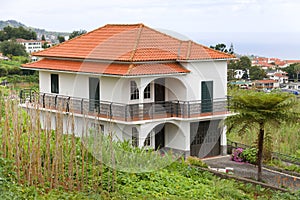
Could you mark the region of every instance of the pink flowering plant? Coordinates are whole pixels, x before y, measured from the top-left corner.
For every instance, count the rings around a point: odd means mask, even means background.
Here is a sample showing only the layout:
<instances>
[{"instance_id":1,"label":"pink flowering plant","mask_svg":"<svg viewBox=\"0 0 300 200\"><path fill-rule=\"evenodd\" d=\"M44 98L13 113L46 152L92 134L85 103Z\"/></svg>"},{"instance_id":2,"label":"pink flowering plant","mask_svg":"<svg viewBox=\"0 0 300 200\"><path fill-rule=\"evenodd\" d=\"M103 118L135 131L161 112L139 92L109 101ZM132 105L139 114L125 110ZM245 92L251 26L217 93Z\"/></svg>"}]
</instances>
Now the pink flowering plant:
<instances>
[{"instance_id":1,"label":"pink flowering plant","mask_svg":"<svg viewBox=\"0 0 300 200\"><path fill-rule=\"evenodd\" d=\"M243 162L243 157L242 159L241 155L243 151L243 148L237 148L235 149L234 149L231 156L231 160L237 162Z\"/></svg>"}]
</instances>

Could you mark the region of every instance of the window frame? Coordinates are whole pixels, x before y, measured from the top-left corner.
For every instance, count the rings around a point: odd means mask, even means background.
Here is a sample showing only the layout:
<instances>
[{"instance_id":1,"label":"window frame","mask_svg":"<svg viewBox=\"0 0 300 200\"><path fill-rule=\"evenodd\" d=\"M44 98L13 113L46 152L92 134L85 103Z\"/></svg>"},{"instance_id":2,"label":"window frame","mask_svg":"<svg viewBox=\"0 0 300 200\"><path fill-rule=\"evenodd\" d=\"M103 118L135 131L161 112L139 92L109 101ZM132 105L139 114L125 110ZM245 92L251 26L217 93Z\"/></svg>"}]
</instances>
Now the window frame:
<instances>
[{"instance_id":1,"label":"window frame","mask_svg":"<svg viewBox=\"0 0 300 200\"><path fill-rule=\"evenodd\" d=\"M131 80L133 81L130 81L130 100L135 100L139 99L139 90L135 81Z\"/></svg>"},{"instance_id":2,"label":"window frame","mask_svg":"<svg viewBox=\"0 0 300 200\"><path fill-rule=\"evenodd\" d=\"M144 91L144 95L143 93L144 96L144 99L151 99L151 83L150 83L145 87Z\"/></svg>"},{"instance_id":3,"label":"window frame","mask_svg":"<svg viewBox=\"0 0 300 200\"><path fill-rule=\"evenodd\" d=\"M59 94L59 74L51 74L50 77L50 87L51 93Z\"/></svg>"}]
</instances>

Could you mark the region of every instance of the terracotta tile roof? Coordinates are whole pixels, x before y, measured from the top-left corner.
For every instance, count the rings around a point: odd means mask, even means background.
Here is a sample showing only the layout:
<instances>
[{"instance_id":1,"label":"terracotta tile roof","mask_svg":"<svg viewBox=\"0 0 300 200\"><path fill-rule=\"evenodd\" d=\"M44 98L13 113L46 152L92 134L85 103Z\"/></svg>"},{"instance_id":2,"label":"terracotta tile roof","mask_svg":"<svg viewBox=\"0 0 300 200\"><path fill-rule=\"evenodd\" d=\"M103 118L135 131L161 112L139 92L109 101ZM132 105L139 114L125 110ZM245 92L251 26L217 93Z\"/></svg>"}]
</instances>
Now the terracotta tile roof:
<instances>
[{"instance_id":1,"label":"terracotta tile roof","mask_svg":"<svg viewBox=\"0 0 300 200\"><path fill-rule=\"evenodd\" d=\"M259 83L275 83L279 81L274 80L258 80L254 82Z\"/></svg>"},{"instance_id":2,"label":"terracotta tile roof","mask_svg":"<svg viewBox=\"0 0 300 200\"><path fill-rule=\"evenodd\" d=\"M36 40L26 40L21 38L17 38L16 41L18 43L23 43L36 42L40 42L42 41Z\"/></svg>"},{"instance_id":3,"label":"terracotta tile roof","mask_svg":"<svg viewBox=\"0 0 300 200\"><path fill-rule=\"evenodd\" d=\"M88 59L110 60L117 61L132 61L177 60L193 60L216 59L230 59L235 57L232 55L217 51L191 41L183 41L148 27L142 24L134 24L132 25L106 25L95 30L63 43L33 54L36 56L47 57L73 58Z\"/></svg>"},{"instance_id":4,"label":"terracotta tile roof","mask_svg":"<svg viewBox=\"0 0 300 200\"><path fill-rule=\"evenodd\" d=\"M288 73L274 73L274 76L279 77L287 77L286 74Z\"/></svg>"},{"instance_id":5,"label":"terracotta tile roof","mask_svg":"<svg viewBox=\"0 0 300 200\"><path fill-rule=\"evenodd\" d=\"M170 63L158 63L136 64L129 63L125 64L116 63L112 62L112 63L80 61L63 60L47 59L46 58L39 61L27 64L23 64L22 67L30 69L35 69L56 70L60 71L83 72L88 73L107 74L114 75L127 76L157 74L166 74L183 73L187 73L190 71L182 67L178 62Z\"/></svg>"},{"instance_id":6,"label":"terracotta tile roof","mask_svg":"<svg viewBox=\"0 0 300 200\"><path fill-rule=\"evenodd\" d=\"M290 64L296 63L300 63L300 60L286 60L287 63Z\"/></svg>"}]
</instances>

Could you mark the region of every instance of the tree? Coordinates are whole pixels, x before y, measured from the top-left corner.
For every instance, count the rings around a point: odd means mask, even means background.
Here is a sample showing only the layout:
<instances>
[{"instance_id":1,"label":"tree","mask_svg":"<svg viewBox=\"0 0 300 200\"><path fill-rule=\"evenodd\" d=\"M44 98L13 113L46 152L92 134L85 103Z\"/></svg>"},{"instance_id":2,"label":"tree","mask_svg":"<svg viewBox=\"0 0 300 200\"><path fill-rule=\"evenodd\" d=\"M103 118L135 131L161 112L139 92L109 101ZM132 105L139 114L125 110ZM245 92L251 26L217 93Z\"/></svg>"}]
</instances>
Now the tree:
<instances>
[{"instance_id":1,"label":"tree","mask_svg":"<svg viewBox=\"0 0 300 200\"><path fill-rule=\"evenodd\" d=\"M230 116L225 119L225 123L228 128L228 132L235 132L241 134L245 133L245 130L248 129L257 133L257 145L258 149L257 158L257 164L258 168L257 175L257 180L262 182L262 166L264 145L264 141L266 134L270 134L270 132L266 132L266 128L270 126L274 128L278 128L282 123L292 124L300 120L300 112L296 109L295 109L299 102L294 95L287 93L281 93L277 92L271 93L265 93L253 91L239 91L234 94L231 99L229 105L229 109L236 114Z\"/></svg>"},{"instance_id":2,"label":"tree","mask_svg":"<svg viewBox=\"0 0 300 200\"><path fill-rule=\"evenodd\" d=\"M56 38L60 41L58 42L61 43L65 42L65 37L63 36L59 36Z\"/></svg>"},{"instance_id":3,"label":"tree","mask_svg":"<svg viewBox=\"0 0 300 200\"><path fill-rule=\"evenodd\" d=\"M12 39L21 38L29 40L32 39L37 39L37 35L34 31L28 30L22 27L14 28L10 26L6 26L8 27L4 27L2 31L0 31L0 41L4 41Z\"/></svg>"},{"instance_id":4,"label":"tree","mask_svg":"<svg viewBox=\"0 0 300 200\"><path fill-rule=\"evenodd\" d=\"M46 35L42 35L42 36L41 40L44 41L46 41L45 36Z\"/></svg>"},{"instance_id":5,"label":"tree","mask_svg":"<svg viewBox=\"0 0 300 200\"><path fill-rule=\"evenodd\" d=\"M295 83L296 81L297 83L299 79L300 69L300 63L296 63L298 64L294 65L294 72L296 75Z\"/></svg>"},{"instance_id":6,"label":"tree","mask_svg":"<svg viewBox=\"0 0 300 200\"><path fill-rule=\"evenodd\" d=\"M261 80L267 77L267 75L265 71L265 69L264 71L261 67L257 66L252 66L249 71L251 80Z\"/></svg>"},{"instance_id":7,"label":"tree","mask_svg":"<svg viewBox=\"0 0 300 200\"><path fill-rule=\"evenodd\" d=\"M289 79L290 80L296 80L297 73L296 75L294 67L300 63L295 63L293 64L292 64L285 68L283 70L288 73Z\"/></svg>"},{"instance_id":8,"label":"tree","mask_svg":"<svg viewBox=\"0 0 300 200\"><path fill-rule=\"evenodd\" d=\"M228 53L228 50L226 49L226 45L222 43L219 43L221 44L217 44L216 46L210 46L210 48L223 52Z\"/></svg>"},{"instance_id":9,"label":"tree","mask_svg":"<svg viewBox=\"0 0 300 200\"><path fill-rule=\"evenodd\" d=\"M79 36L88 32L85 30L80 30L78 31L74 31L70 34L69 39L71 39Z\"/></svg>"},{"instance_id":10,"label":"tree","mask_svg":"<svg viewBox=\"0 0 300 200\"><path fill-rule=\"evenodd\" d=\"M27 54L24 46L14 41L5 41L0 44L0 51L4 54L2 55L9 56L7 55L18 56L27 56Z\"/></svg>"},{"instance_id":11,"label":"tree","mask_svg":"<svg viewBox=\"0 0 300 200\"><path fill-rule=\"evenodd\" d=\"M232 42L228 51L229 54L234 54L234 48Z\"/></svg>"},{"instance_id":12,"label":"tree","mask_svg":"<svg viewBox=\"0 0 300 200\"><path fill-rule=\"evenodd\" d=\"M252 64L251 60L246 56L244 56L240 57L240 58L237 65L239 69L250 69L250 68Z\"/></svg>"},{"instance_id":13,"label":"tree","mask_svg":"<svg viewBox=\"0 0 300 200\"><path fill-rule=\"evenodd\" d=\"M238 59L240 60L233 60L229 62L228 67L230 69L236 69L245 70L250 69L252 64L250 59L246 56L243 56Z\"/></svg>"}]
</instances>

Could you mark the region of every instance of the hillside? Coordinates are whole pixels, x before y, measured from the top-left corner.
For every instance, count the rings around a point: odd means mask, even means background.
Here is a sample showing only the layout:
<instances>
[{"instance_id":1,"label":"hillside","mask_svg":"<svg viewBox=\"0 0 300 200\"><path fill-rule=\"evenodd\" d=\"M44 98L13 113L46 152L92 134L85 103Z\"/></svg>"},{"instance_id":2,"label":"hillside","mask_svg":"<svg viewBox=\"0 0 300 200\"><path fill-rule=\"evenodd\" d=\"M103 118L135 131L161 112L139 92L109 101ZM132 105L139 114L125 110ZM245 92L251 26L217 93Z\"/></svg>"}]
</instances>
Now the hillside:
<instances>
[{"instance_id":1,"label":"hillside","mask_svg":"<svg viewBox=\"0 0 300 200\"><path fill-rule=\"evenodd\" d=\"M8 20L6 21L0 20L0 30L7 26L18 27L22 26L23 27L27 29L29 29L35 31L37 34L38 39L41 39L42 35L45 35L46 39L53 41L51 42L56 42L57 40L57 36L66 36L70 35L70 33L64 32L46 31L48 30L32 27L26 26L26 25L22 23L15 20Z\"/></svg>"}]
</instances>

